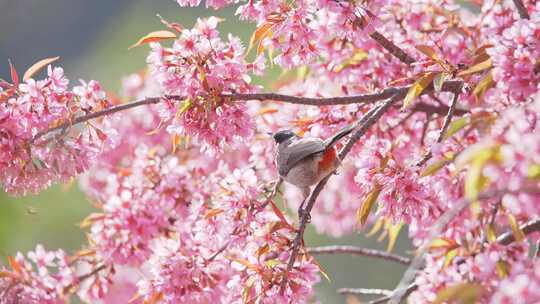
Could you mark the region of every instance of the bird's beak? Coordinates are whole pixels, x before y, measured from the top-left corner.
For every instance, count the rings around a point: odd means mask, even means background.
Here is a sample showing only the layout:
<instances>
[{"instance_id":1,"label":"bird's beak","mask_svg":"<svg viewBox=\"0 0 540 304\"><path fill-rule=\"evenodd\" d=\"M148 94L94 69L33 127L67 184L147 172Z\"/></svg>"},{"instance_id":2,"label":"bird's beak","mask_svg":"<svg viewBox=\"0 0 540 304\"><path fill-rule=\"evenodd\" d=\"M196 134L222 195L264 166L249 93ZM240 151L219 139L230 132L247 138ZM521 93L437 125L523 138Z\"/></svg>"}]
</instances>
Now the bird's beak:
<instances>
[{"instance_id":1,"label":"bird's beak","mask_svg":"<svg viewBox=\"0 0 540 304\"><path fill-rule=\"evenodd\" d=\"M266 132L269 136L273 136L273 133L271 132Z\"/></svg>"}]
</instances>

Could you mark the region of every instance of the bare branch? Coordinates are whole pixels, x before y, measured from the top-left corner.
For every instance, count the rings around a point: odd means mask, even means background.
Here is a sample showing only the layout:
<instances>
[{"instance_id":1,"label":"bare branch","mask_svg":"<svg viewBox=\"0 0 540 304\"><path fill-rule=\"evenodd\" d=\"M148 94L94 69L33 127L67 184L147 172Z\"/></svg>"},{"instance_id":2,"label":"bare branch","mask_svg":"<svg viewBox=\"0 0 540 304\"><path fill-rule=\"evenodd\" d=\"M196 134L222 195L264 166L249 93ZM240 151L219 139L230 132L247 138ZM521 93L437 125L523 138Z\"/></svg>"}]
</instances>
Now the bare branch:
<instances>
[{"instance_id":1,"label":"bare branch","mask_svg":"<svg viewBox=\"0 0 540 304\"><path fill-rule=\"evenodd\" d=\"M520 18L525 19L530 19L530 17L526 8L521 0L513 0L514 5L515 5L520 16Z\"/></svg>"},{"instance_id":2,"label":"bare branch","mask_svg":"<svg viewBox=\"0 0 540 304\"><path fill-rule=\"evenodd\" d=\"M523 232L526 236L527 235L533 232L539 232L540 230L540 219L536 219L528 222L520 226L520 228ZM503 245L508 245L515 241L515 237L513 233L510 231L501 235L497 238L497 242Z\"/></svg>"},{"instance_id":3,"label":"bare branch","mask_svg":"<svg viewBox=\"0 0 540 304\"><path fill-rule=\"evenodd\" d=\"M391 298L391 295L388 295L381 298L368 302L368 304L379 304L388 302ZM406 290L404 296L405 297L406 297L411 293L417 289L419 287L415 284L411 284Z\"/></svg>"},{"instance_id":4,"label":"bare branch","mask_svg":"<svg viewBox=\"0 0 540 304\"><path fill-rule=\"evenodd\" d=\"M455 111L459 95L461 91L461 87L454 92L454 95L447 113L443 123L443 125L439 132L438 137L436 142L439 143L443 140L445 133L448 128L450 124ZM418 162L417 166L421 166L425 164L432 156L432 152L430 148L430 151Z\"/></svg>"},{"instance_id":5,"label":"bare branch","mask_svg":"<svg viewBox=\"0 0 540 304\"><path fill-rule=\"evenodd\" d=\"M416 60L409 55L404 51L392 42L385 37L380 33L376 31L375 31L370 34L370 37L373 39L380 45L394 56L400 60L402 62L408 65L410 65L416 61Z\"/></svg>"},{"instance_id":6,"label":"bare branch","mask_svg":"<svg viewBox=\"0 0 540 304\"><path fill-rule=\"evenodd\" d=\"M391 295L392 291L391 290L383 289L377 289L357 288L341 288L336 291L340 294L364 295L372 295L387 296Z\"/></svg>"},{"instance_id":7,"label":"bare branch","mask_svg":"<svg viewBox=\"0 0 540 304\"><path fill-rule=\"evenodd\" d=\"M77 282L69 285L64 288L64 293L67 292L75 286L79 284L89 278L95 275L99 272L103 270L108 266L104 264L103 264L90 271L90 272L80 276L77 278Z\"/></svg>"},{"instance_id":8,"label":"bare branch","mask_svg":"<svg viewBox=\"0 0 540 304\"><path fill-rule=\"evenodd\" d=\"M81 116L52 128L42 131L38 133L32 138L31 143L35 142L38 139L44 135L59 130L64 130L74 125L80 124L96 118L109 115L114 113L144 105L157 104L163 99L160 97L152 97L150 98L146 98L141 100L123 104L104 109L100 111L95 112Z\"/></svg>"},{"instance_id":9,"label":"bare branch","mask_svg":"<svg viewBox=\"0 0 540 304\"><path fill-rule=\"evenodd\" d=\"M405 257L387 252L373 249L365 248L354 246L325 246L323 247L316 247L308 248L307 252L311 254L348 254L379 258L385 260L392 261L406 265L410 264L410 258Z\"/></svg>"}]
</instances>

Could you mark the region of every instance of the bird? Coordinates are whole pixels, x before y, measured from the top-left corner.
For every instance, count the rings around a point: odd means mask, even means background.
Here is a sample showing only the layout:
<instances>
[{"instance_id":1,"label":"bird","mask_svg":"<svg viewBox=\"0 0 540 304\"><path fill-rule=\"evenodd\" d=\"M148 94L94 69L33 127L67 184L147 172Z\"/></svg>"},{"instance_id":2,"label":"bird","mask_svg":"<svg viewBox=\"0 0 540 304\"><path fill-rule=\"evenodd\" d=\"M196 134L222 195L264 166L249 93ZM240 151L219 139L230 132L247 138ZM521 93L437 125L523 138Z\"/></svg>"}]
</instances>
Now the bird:
<instances>
[{"instance_id":1,"label":"bird","mask_svg":"<svg viewBox=\"0 0 540 304\"><path fill-rule=\"evenodd\" d=\"M298 211L302 213L304 203L311 191L311 187L330 174L335 172L341 161L335 147L339 140L351 133L354 129L355 125L351 124L339 131L329 138L325 140L315 137L310 137L302 138L289 129L281 130L273 134L273 138L277 144L276 163L280 179L279 183L283 180L295 186L301 190L304 198Z\"/></svg>"}]
</instances>

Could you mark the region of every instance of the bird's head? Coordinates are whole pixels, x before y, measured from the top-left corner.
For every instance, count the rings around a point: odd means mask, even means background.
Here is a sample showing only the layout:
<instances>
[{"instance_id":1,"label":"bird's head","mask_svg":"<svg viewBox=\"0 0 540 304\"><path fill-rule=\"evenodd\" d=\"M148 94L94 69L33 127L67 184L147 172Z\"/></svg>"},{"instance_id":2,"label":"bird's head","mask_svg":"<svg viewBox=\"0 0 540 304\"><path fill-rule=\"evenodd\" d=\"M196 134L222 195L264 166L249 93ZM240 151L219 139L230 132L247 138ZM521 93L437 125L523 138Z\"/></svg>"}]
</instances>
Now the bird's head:
<instances>
[{"instance_id":1,"label":"bird's head","mask_svg":"<svg viewBox=\"0 0 540 304\"><path fill-rule=\"evenodd\" d=\"M281 130L273 134L273 137L276 142L277 143L279 144L287 140L296 136L295 133L290 130Z\"/></svg>"}]
</instances>

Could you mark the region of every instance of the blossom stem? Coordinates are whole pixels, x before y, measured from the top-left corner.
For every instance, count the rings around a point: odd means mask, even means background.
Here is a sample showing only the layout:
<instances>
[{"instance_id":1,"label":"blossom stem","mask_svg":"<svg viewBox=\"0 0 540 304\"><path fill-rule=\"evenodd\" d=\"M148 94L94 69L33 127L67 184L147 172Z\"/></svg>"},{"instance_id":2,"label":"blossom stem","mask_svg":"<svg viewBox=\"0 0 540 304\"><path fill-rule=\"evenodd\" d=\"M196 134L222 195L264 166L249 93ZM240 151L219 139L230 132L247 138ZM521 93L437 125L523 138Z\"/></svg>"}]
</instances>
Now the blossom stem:
<instances>
[{"instance_id":1,"label":"blossom stem","mask_svg":"<svg viewBox=\"0 0 540 304\"><path fill-rule=\"evenodd\" d=\"M377 31L375 31L370 34L370 37L376 41L380 45L398 59L405 64L410 65L417 61L409 55L402 49L389 40Z\"/></svg>"},{"instance_id":2,"label":"blossom stem","mask_svg":"<svg viewBox=\"0 0 540 304\"><path fill-rule=\"evenodd\" d=\"M307 252L311 254L340 254L340 253L380 258L385 260L392 261L406 265L410 264L410 258L405 257L383 251L373 249L365 248L354 246L325 246L321 247L316 247L308 248Z\"/></svg>"},{"instance_id":3,"label":"blossom stem","mask_svg":"<svg viewBox=\"0 0 540 304\"><path fill-rule=\"evenodd\" d=\"M514 5L515 5L517 10L519 14L522 19L530 19L527 9L524 4L522 0L513 0Z\"/></svg>"}]
</instances>

